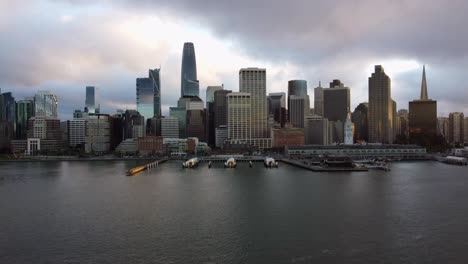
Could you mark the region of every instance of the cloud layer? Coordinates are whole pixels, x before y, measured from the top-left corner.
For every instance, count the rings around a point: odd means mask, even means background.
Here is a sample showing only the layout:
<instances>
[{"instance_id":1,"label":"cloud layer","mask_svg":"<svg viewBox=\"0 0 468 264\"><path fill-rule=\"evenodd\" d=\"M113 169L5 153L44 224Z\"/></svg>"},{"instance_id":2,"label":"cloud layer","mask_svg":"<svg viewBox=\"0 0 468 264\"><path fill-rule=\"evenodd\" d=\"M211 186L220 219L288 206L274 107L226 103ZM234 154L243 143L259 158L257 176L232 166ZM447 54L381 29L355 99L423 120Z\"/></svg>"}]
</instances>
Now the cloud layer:
<instances>
[{"instance_id":1,"label":"cloud layer","mask_svg":"<svg viewBox=\"0 0 468 264\"><path fill-rule=\"evenodd\" d=\"M199 77L202 86L224 83L228 89L237 90L237 72L239 68L249 66L266 67L268 72L268 88L270 92L285 91L288 79L305 79L309 81L309 88L313 88L318 82L327 83L332 79L338 78L351 88L353 106L367 100L367 79L376 64L382 64L392 79L393 96L401 108L407 108L408 101L418 97L423 63L427 64L430 97L439 101L439 114L445 115L452 111L468 111L467 100L468 93L464 83L464 73L468 65L468 34L464 34L464 10L468 10L468 2L458 0L430 3L420 0L395 0L315 1L297 0L290 3L277 0L238 1L190 0L155 1L143 0L121 1L37 1L33 4L23 1L3 0L0 5L0 87L13 91L18 98L32 94L39 89L53 89L61 99L61 113L66 117L73 108L81 108L84 103L84 86L92 84L100 87L102 108L110 112L119 107L135 107L135 78L146 75L148 68L162 67L163 103L166 108L175 103L179 94L181 49L184 41L193 41L196 47Z\"/></svg>"}]
</instances>

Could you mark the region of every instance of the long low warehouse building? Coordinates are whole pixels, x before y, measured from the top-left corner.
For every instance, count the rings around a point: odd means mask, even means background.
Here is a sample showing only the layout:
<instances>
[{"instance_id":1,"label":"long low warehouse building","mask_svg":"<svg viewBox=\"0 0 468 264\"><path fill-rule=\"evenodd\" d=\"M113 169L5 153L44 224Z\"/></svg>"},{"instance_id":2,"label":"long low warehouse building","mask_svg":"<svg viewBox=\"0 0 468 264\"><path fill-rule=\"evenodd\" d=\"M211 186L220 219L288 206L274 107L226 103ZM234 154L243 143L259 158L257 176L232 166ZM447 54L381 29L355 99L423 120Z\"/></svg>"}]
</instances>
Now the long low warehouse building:
<instances>
[{"instance_id":1,"label":"long low warehouse building","mask_svg":"<svg viewBox=\"0 0 468 264\"><path fill-rule=\"evenodd\" d=\"M310 158L329 155L342 156L348 156L355 159L382 158L411 159L427 159L427 152L425 148L415 145L403 145L371 144L366 145L326 145L328 146L319 145L289 146L285 148L285 154L292 158Z\"/></svg>"}]
</instances>

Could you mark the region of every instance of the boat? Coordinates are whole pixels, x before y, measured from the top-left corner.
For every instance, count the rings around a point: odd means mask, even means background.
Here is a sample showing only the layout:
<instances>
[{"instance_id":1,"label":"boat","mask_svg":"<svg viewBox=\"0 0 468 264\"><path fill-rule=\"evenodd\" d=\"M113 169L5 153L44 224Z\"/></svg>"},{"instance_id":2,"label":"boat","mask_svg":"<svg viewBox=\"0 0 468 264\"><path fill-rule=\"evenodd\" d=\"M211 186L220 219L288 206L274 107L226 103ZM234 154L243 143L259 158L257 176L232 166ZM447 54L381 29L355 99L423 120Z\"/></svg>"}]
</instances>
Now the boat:
<instances>
[{"instance_id":1,"label":"boat","mask_svg":"<svg viewBox=\"0 0 468 264\"><path fill-rule=\"evenodd\" d=\"M252 161L249 161L249 167L252 168L253 166L253 165Z\"/></svg>"},{"instance_id":2,"label":"boat","mask_svg":"<svg viewBox=\"0 0 468 264\"><path fill-rule=\"evenodd\" d=\"M268 157L264 159L264 166L268 168L278 168L278 162L273 159L273 158Z\"/></svg>"},{"instance_id":3,"label":"boat","mask_svg":"<svg viewBox=\"0 0 468 264\"><path fill-rule=\"evenodd\" d=\"M188 160L187 161L182 163L182 168L193 168L197 167L199 163L199 159L195 157L196 158L192 158Z\"/></svg>"},{"instance_id":4,"label":"boat","mask_svg":"<svg viewBox=\"0 0 468 264\"><path fill-rule=\"evenodd\" d=\"M209 161L208 166L208 168L211 168L212 166L212 161Z\"/></svg>"},{"instance_id":5,"label":"boat","mask_svg":"<svg viewBox=\"0 0 468 264\"><path fill-rule=\"evenodd\" d=\"M232 157L230 158L224 163L224 167L227 168L235 168L237 164L236 165L236 160Z\"/></svg>"}]
</instances>

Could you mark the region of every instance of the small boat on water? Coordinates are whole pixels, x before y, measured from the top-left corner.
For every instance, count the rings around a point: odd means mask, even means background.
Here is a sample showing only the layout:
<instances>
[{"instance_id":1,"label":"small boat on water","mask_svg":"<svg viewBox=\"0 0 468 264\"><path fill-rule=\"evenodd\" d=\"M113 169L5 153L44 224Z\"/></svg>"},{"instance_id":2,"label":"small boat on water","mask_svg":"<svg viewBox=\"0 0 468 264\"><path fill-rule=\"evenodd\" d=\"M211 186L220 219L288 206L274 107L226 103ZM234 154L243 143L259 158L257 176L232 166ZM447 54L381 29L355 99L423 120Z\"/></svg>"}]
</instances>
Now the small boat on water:
<instances>
[{"instance_id":1,"label":"small boat on water","mask_svg":"<svg viewBox=\"0 0 468 264\"><path fill-rule=\"evenodd\" d=\"M253 166L253 165L252 161L249 161L249 167L252 168Z\"/></svg>"},{"instance_id":2,"label":"small boat on water","mask_svg":"<svg viewBox=\"0 0 468 264\"><path fill-rule=\"evenodd\" d=\"M211 168L212 166L212 161L209 161L208 166L208 168Z\"/></svg>"},{"instance_id":3,"label":"small boat on water","mask_svg":"<svg viewBox=\"0 0 468 264\"><path fill-rule=\"evenodd\" d=\"M197 167L199 163L199 159L195 157L196 158L192 158L188 160L187 161L182 163L182 168L193 168Z\"/></svg>"},{"instance_id":4,"label":"small boat on water","mask_svg":"<svg viewBox=\"0 0 468 264\"><path fill-rule=\"evenodd\" d=\"M264 166L267 168L278 168L278 162L273 159L273 158L268 157L264 159Z\"/></svg>"},{"instance_id":5,"label":"small boat on water","mask_svg":"<svg viewBox=\"0 0 468 264\"><path fill-rule=\"evenodd\" d=\"M237 164L235 159L231 157L232 158L230 158L224 163L224 167L227 168L235 168Z\"/></svg>"}]
</instances>

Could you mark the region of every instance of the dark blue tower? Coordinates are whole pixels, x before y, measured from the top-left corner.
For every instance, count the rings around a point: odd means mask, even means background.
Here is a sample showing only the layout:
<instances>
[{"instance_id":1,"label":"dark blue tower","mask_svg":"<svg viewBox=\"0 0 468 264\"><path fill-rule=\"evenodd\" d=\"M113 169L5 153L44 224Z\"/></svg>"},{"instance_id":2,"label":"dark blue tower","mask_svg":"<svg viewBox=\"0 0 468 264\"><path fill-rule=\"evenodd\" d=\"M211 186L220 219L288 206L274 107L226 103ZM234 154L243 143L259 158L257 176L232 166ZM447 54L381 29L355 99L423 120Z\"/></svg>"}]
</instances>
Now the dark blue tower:
<instances>
[{"instance_id":1,"label":"dark blue tower","mask_svg":"<svg viewBox=\"0 0 468 264\"><path fill-rule=\"evenodd\" d=\"M193 43L184 43L183 50L182 64L181 75L181 97L188 96L199 96L199 82L197 78L196 59L194 47Z\"/></svg>"}]
</instances>

